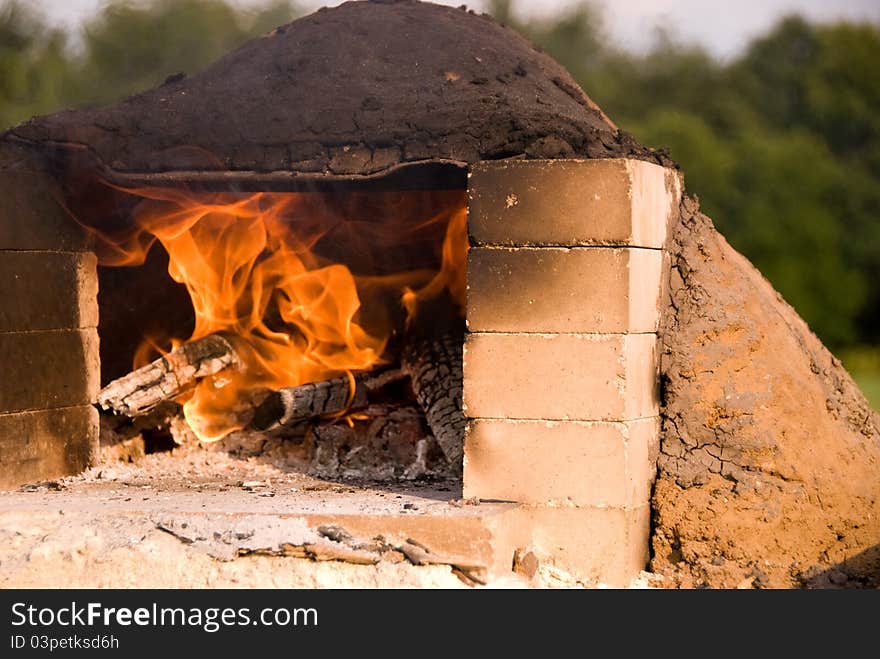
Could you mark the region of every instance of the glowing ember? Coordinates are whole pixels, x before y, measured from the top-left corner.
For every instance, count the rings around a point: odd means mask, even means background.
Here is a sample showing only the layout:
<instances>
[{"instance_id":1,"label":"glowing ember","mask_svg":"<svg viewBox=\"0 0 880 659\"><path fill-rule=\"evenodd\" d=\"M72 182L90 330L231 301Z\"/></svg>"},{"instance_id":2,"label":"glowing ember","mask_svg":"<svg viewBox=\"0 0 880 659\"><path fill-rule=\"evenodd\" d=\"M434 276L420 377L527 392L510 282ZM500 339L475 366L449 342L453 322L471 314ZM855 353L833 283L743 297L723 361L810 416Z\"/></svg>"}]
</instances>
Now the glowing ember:
<instances>
[{"instance_id":1,"label":"glowing ember","mask_svg":"<svg viewBox=\"0 0 880 659\"><path fill-rule=\"evenodd\" d=\"M369 208L385 210L359 218L356 204L334 204L319 193L196 194L177 189L143 189L126 191L145 198L134 211L135 228L122 237L96 232L102 265L140 265L157 239L169 254L169 276L187 287L197 320L191 337L173 339L172 345L221 332L232 341L243 367L202 380L183 405L186 420L202 441L214 441L243 426L242 412L261 392L323 380L370 368L384 361L389 340L402 328L404 305L411 315L419 302L448 290L452 299L463 308L467 244L465 200L461 192L374 193L361 199ZM135 354L136 363L152 359L161 346L147 338ZM404 256L406 267L393 271L375 255L387 254L390 261L396 253Z\"/></svg>"}]
</instances>

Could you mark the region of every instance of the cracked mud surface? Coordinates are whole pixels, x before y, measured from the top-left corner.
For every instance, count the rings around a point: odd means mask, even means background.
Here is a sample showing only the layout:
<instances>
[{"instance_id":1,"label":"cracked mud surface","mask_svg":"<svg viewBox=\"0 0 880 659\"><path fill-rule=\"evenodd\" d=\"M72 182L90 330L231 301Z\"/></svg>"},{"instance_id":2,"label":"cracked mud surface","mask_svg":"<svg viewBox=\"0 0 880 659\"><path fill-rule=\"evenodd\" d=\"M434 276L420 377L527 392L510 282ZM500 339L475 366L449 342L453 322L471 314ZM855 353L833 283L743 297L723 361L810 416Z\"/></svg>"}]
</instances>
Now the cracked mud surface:
<instances>
[{"instance_id":1,"label":"cracked mud surface","mask_svg":"<svg viewBox=\"0 0 880 659\"><path fill-rule=\"evenodd\" d=\"M745 257L734 251L699 211L695 200L684 198L681 221L671 236L670 252L672 259L669 311L664 316L662 361L663 421L657 481L653 498L654 524L652 569L687 587L763 587L880 586L880 422L848 374Z\"/></svg>"}]
</instances>

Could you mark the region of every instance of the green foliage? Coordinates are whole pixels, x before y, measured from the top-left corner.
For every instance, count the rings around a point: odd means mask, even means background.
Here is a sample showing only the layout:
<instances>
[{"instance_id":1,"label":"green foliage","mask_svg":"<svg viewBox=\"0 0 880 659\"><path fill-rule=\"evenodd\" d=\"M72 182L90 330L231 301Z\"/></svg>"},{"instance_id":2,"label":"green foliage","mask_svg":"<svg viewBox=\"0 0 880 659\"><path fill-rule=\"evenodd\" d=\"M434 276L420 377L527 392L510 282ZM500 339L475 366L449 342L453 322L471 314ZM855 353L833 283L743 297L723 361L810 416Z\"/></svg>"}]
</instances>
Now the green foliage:
<instances>
[{"instance_id":1,"label":"green foliage","mask_svg":"<svg viewBox=\"0 0 880 659\"><path fill-rule=\"evenodd\" d=\"M880 347L872 347L858 346L845 349L841 352L840 357L844 365L851 374L874 409L880 411Z\"/></svg>"},{"instance_id":2,"label":"green foliage","mask_svg":"<svg viewBox=\"0 0 880 659\"><path fill-rule=\"evenodd\" d=\"M56 109L63 104L70 78L66 57L66 36L59 31L46 29L39 16L28 10L23 4L14 3L0 6L0 126L7 126L41 111Z\"/></svg>"},{"instance_id":3,"label":"green foliage","mask_svg":"<svg viewBox=\"0 0 880 659\"><path fill-rule=\"evenodd\" d=\"M167 76L180 72L192 73L201 69L254 36L291 19L292 9L288 3L277 3L264 9L258 16L245 17L221 0L158 0L146 7L118 4L110 4L84 28L85 52L80 79L80 98L87 101L104 103L132 93L150 88L162 82Z\"/></svg>"},{"instance_id":4,"label":"green foliage","mask_svg":"<svg viewBox=\"0 0 880 659\"><path fill-rule=\"evenodd\" d=\"M155 86L171 75L181 72L192 74L250 39L293 19L299 12L289 0L275 0L251 12L235 9L222 0L154 0L149 3L110 2L83 26L78 40L55 30L47 29L45 20L19 0L11 0L0 7L0 125L9 126L33 116L63 108L110 102Z\"/></svg>"},{"instance_id":5,"label":"green foliage","mask_svg":"<svg viewBox=\"0 0 880 659\"><path fill-rule=\"evenodd\" d=\"M731 62L720 63L699 47L679 43L660 31L654 49L644 56L627 53L610 44L595 6L583 1L558 17L521 21L511 0L493 0L489 11L532 39L562 63L609 116L648 145L667 148L686 173L688 191L699 194L703 207L733 244L750 258L832 347L880 341L880 26L866 23L812 24L796 16L784 19ZM21 0L8 0L0 6L0 126L8 126L38 114L86 104L109 102L149 88L175 72L193 73L250 38L292 19L298 11L287 0L276 0L249 14L220 0L155 0L145 3L111 2L74 36L52 29Z\"/></svg>"}]
</instances>

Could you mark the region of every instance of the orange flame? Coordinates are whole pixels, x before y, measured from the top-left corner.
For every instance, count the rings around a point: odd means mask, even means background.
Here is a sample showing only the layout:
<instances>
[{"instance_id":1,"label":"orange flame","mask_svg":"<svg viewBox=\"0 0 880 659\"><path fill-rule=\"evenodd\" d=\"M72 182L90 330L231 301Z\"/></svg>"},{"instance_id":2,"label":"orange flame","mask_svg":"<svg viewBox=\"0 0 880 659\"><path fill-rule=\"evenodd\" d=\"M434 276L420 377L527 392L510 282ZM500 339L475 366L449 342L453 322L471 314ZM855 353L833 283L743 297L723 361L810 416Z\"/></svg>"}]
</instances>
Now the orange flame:
<instances>
[{"instance_id":1,"label":"orange flame","mask_svg":"<svg viewBox=\"0 0 880 659\"><path fill-rule=\"evenodd\" d=\"M169 254L169 275L187 287L197 320L190 340L221 332L232 341L242 366L202 380L183 405L185 418L201 441L214 441L246 425L242 413L261 392L313 382L368 369L382 362L388 341L398 329L393 307L402 303L411 312L417 302L449 289L452 298L463 308L467 243L464 196L461 192L403 193L375 193L362 199L368 206L386 208L384 220L351 218L358 210L331 204L319 193L196 194L176 189L143 189L125 191L146 198L134 211L135 229L120 238L96 232L102 265L140 265L157 239ZM398 249L411 254L433 241L433 254L398 271L375 265L363 252ZM136 362L141 362L159 346L148 338L137 351ZM367 264L356 275L345 260ZM374 307L364 309L364 298Z\"/></svg>"}]
</instances>

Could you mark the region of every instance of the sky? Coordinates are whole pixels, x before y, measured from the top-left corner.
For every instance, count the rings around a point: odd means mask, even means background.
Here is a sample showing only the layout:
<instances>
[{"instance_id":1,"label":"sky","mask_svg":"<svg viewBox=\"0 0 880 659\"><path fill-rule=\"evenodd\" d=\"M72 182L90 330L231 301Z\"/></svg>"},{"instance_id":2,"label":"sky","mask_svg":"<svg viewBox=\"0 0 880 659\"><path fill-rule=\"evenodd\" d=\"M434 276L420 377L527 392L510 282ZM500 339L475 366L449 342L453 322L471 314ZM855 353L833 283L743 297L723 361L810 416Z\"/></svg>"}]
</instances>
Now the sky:
<instances>
[{"instance_id":1,"label":"sky","mask_svg":"<svg viewBox=\"0 0 880 659\"><path fill-rule=\"evenodd\" d=\"M731 0L714 2L710 0L593 0L601 7L607 32L621 46L640 52L649 48L656 33L656 27L661 26L684 41L699 43L720 58L734 57L752 37L766 31L781 16L792 13L799 13L813 20L822 21L840 19L880 21L880 0ZM41 9L50 20L74 27L103 4L106 0L30 0L31 4ZM524 14L538 16L561 11L578 0L514 0L515 7ZM310 8L340 4L334 1L299 0L299 6ZM444 4L457 6L468 0L434 0ZM259 4L262 0L232 0L239 5ZM483 9L484 2L473 0L467 4L474 9Z\"/></svg>"}]
</instances>

